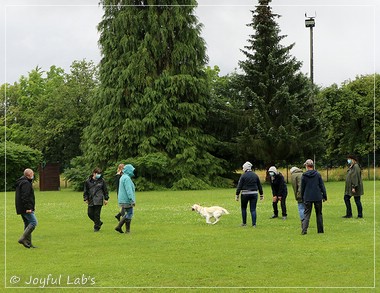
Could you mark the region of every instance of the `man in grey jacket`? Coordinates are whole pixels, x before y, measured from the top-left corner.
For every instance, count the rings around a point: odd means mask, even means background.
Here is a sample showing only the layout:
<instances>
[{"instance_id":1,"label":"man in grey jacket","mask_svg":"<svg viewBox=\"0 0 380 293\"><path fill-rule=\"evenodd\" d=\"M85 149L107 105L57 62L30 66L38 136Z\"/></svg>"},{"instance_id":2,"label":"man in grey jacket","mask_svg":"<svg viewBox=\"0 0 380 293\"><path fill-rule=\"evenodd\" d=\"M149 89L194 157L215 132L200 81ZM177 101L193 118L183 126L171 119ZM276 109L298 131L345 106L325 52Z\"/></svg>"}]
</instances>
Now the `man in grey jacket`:
<instances>
[{"instance_id":1,"label":"man in grey jacket","mask_svg":"<svg viewBox=\"0 0 380 293\"><path fill-rule=\"evenodd\" d=\"M302 223L302 235L307 234L308 227L312 209L312 205L314 205L316 215L317 223L317 229L318 233L324 233L323 221L322 212L322 201L327 201L327 196L325 186L320 174L314 169L314 165L313 160L309 159L304 163L307 171L303 174L301 182L301 195L305 204L305 217Z\"/></svg>"}]
</instances>

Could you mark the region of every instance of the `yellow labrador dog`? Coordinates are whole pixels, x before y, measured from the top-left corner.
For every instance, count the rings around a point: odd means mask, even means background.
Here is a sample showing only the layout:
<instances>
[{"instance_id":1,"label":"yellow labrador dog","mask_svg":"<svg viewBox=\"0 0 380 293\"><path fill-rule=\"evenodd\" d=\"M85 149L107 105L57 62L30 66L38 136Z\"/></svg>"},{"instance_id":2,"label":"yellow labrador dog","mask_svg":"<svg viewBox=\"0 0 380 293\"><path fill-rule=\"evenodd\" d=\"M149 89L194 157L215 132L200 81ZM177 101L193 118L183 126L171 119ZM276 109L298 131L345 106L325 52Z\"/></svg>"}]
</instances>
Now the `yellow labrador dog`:
<instances>
[{"instance_id":1,"label":"yellow labrador dog","mask_svg":"<svg viewBox=\"0 0 380 293\"><path fill-rule=\"evenodd\" d=\"M197 204L194 204L192 207L192 211L196 211L198 213L203 217L206 218L206 223L211 224L215 224L219 221L221 216L224 214L229 214L229 212L225 209L219 206L205 207L203 207ZM213 222L209 221L212 217L216 220Z\"/></svg>"}]
</instances>

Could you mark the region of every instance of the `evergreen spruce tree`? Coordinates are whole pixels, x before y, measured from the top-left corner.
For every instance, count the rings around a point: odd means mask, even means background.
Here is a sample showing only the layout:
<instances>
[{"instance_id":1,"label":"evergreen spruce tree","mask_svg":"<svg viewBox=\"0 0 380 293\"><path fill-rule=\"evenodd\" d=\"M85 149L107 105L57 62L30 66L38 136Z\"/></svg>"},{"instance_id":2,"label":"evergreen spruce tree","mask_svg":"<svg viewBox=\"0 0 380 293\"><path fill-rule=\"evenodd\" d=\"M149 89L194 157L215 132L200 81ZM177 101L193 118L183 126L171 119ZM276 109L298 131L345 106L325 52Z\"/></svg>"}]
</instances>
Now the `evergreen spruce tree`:
<instances>
[{"instance_id":1,"label":"evergreen spruce tree","mask_svg":"<svg viewBox=\"0 0 380 293\"><path fill-rule=\"evenodd\" d=\"M100 66L100 90L94 102L94 111L90 126L86 129L83 147L88 161L104 168L116 162L132 163L136 165L139 176L140 188L148 188L147 184L157 184L162 186L178 188L206 188L221 171L220 161L209 153L216 140L211 136L205 135L202 129L206 119L209 92L205 68L207 60L205 42L200 36L201 26L194 14L196 0L171 1L167 0L101 0L105 14L98 27L100 34L99 42L102 55Z\"/></svg>"},{"instance_id":2,"label":"evergreen spruce tree","mask_svg":"<svg viewBox=\"0 0 380 293\"><path fill-rule=\"evenodd\" d=\"M237 79L237 84L240 88L246 104L244 114L247 118L245 128L238 138L240 153L244 154L249 158L269 163L273 163L285 160L289 162L303 156L311 156L315 151L319 143L318 136L320 129L320 124L313 110L313 87L309 79L299 71L302 64L289 54L294 44L287 46L280 45L280 41L287 36L281 36L279 27L275 20L279 15L272 13L269 0L259 0L259 4L253 12L252 22L247 26L251 26L254 32L250 36L249 43L242 52L246 55L246 60L238 63L244 73Z\"/></svg>"}]
</instances>

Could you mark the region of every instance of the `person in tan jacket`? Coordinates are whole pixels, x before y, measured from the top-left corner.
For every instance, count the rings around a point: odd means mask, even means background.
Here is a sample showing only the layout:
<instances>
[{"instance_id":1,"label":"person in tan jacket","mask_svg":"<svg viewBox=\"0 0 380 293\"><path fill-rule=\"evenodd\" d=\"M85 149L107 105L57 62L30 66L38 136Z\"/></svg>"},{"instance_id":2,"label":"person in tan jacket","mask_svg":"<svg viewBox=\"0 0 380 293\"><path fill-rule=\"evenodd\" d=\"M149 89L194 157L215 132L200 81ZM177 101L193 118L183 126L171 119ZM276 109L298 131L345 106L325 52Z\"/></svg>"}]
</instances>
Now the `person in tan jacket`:
<instances>
[{"instance_id":1,"label":"person in tan jacket","mask_svg":"<svg viewBox=\"0 0 380 293\"><path fill-rule=\"evenodd\" d=\"M299 216L302 224L304 217L305 206L301 195L301 180L303 173L303 171L297 167L293 166L290 170L291 176L291 181L295 197L296 202L297 200L298 206L298 208Z\"/></svg>"}]
</instances>

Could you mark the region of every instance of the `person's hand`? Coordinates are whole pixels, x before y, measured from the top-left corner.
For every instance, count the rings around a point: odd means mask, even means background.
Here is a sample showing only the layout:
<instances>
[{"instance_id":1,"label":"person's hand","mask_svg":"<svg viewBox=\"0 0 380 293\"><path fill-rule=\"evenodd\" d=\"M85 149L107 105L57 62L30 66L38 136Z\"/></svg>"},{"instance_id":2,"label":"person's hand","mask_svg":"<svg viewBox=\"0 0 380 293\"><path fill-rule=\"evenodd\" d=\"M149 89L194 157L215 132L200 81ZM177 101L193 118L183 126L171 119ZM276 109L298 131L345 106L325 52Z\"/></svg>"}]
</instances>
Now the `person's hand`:
<instances>
[{"instance_id":1,"label":"person's hand","mask_svg":"<svg viewBox=\"0 0 380 293\"><path fill-rule=\"evenodd\" d=\"M280 196L278 196L278 200L281 201L282 199L282 197Z\"/></svg>"},{"instance_id":2,"label":"person's hand","mask_svg":"<svg viewBox=\"0 0 380 293\"><path fill-rule=\"evenodd\" d=\"M104 205L107 205L108 201L109 200L104 200Z\"/></svg>"},{"instance_id":3,"label":"person's hand","mask_svg":"<svg viewBox=\"0 0 380 293\"><path fill-rule=\"evenodd\" d=\"M352 188L352 193L356 193L356 189L354 188Z\"/></svg>"},{"instance_id":4,"label":"person's hand","mask_svg":"<svg viewBox=\"0 0 380 293\"><path fill-rule=\"evenodd\" d=\"M264 195L260 195L260 200L263 200L264 199Z\"/></svg>"},{"instance_id":5,"label":"person's hand","mask_svg":"<svg viewBox=\"0 0 380 293\"><path fill-rule=\"evenodd\" d=\"M277 202L277 196L273 196L272 199L272 200L274 203Z\"/></svg>"},{"instance_id":6,"label":"person's hand","mask_svg":"<svg viewBox=\"0 0 380 293\"><path fill-rule=\"evenodd\" d=\"M33 212L33 210L29 209L31 210L26 210L26 213L29 214Z\"/></svg>"},{"instance_id":7,"label":"person's hand","mask_svg":"<svg viewBox=\"0 0 380 293\"><path fill-rule=\"evenodd\" d=\"M235 200L238 201L239 201L239 195L235 195Z\"/></svg>"}]
</instances>

